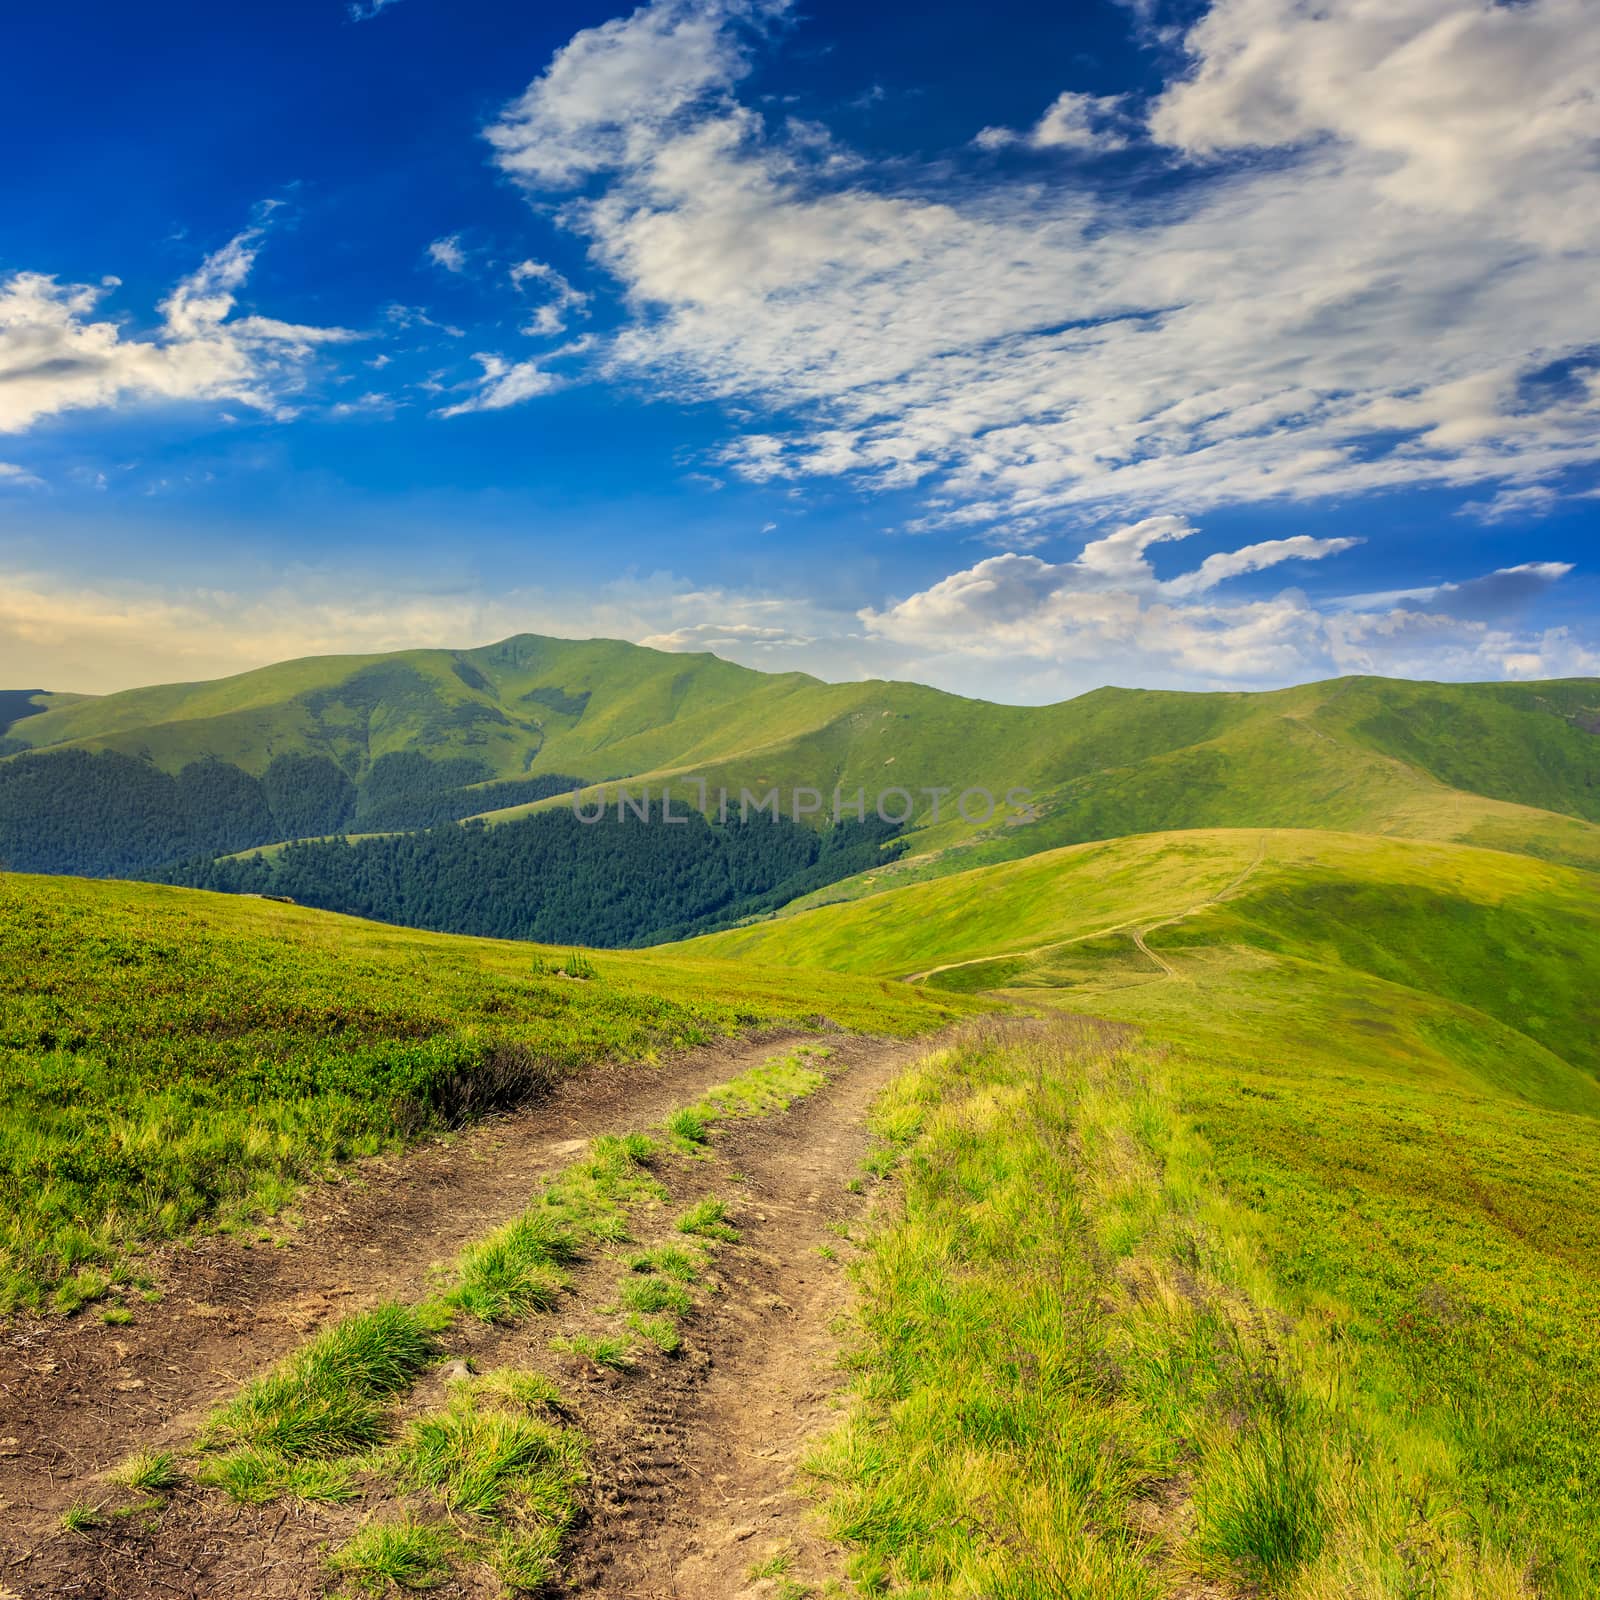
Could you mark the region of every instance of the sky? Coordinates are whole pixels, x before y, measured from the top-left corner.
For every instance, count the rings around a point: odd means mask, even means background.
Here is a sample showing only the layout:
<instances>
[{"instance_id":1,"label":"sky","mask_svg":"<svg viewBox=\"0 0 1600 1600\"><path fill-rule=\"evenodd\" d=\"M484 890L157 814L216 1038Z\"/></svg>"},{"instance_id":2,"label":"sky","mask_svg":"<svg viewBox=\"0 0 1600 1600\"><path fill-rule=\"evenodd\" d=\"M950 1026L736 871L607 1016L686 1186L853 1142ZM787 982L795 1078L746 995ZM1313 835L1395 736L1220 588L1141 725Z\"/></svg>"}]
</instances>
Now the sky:
<instances>
[{"instance_id":1,"label":"sky","mask_svg":"<svg viewBox=\"0 0 1600 1600\"><path fill-rule=\"evenodd\" d=\"M891 675L1012 702L1056 700L1101 685L1257 689L1357 672L1458 680L1600 675L1600 11L1584 0L661 0L630 9L600 0L281 0L270 6L85 1L8 18L0 144L29 158L8 164L0 213L0 686L95 691L220 675L299 655L479 644L520 631L616 637L834 679Z\"/></svg>"}]
</instances>

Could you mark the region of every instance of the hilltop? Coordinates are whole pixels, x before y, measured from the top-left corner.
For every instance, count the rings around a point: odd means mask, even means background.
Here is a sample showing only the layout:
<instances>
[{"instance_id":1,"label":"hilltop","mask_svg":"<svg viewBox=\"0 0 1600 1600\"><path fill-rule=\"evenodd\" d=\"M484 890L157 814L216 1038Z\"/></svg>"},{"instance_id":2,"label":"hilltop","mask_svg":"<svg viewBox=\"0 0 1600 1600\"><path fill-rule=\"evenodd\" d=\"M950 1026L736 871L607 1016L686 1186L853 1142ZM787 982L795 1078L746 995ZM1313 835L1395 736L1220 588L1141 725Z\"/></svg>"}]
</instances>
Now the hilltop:
<instances>
[{"instance_id":1,"label":"hilltop","mask_svg":"<svg viewBox=\"0 0 1600 1600\"><path fill-rule=\"evenodd\" d=\"M523 635L478 649L304 659L209 683L143 689L38 708L12 726L0 770L0 857L23 869L129 875L302 838L416 830L478 816L500 826L623 782L694 803L698 789L792 793L909 790L909 852L894 873L908 879L1125 833L1203 827L1329 828L1474 843L1577 865L1600 866L1600 681L1445 685L1353 677L1279 691L1198 693L1105 688L1053 706L1003 706L900 682L825 683L801 673L764 674L703 654L671 654L611 640L569 641ZM953 813L953 796L968 788L1029 792L1032 811L969 821ZM831 897L877 886L869 871ZM937 820L928 789L949 791Z\"/></svg>"}]
</instances>

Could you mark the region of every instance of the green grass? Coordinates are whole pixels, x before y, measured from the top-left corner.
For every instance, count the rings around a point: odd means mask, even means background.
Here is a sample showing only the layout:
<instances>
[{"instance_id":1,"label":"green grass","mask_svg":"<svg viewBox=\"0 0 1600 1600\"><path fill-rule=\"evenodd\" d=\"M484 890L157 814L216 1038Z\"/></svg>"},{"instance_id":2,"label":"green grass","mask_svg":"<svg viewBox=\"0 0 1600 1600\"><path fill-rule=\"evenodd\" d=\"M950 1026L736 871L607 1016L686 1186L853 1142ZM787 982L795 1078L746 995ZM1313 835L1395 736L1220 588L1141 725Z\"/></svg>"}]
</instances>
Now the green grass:
<instances>
[{"instance_id":1,"label":"green grass","mask_svg":"<svg viewBox=\"0 0 1600 1600\"><path fill-rule=\"evenodd\" d=\"M1600 1570L1600 1535L1592 1509L1599 1496L1600 1420L1591 1397L1600 1381L1600 1241L1591 1200L1597 1186L1597 993L1588 975L1600 969L1600 901L1594 876L1491 851L1326 834L1182 835L1085 847L994 872L1031 873L1018 913L1041 918L1018 940L979 874L793 919L794 937L813 954L880 967L901 964L909 927L931 933L925 957L970 961L929 981L997 985L1018 1001L1134 1022L1170 1049L1171 1099L1208 1148L1208 1182L1246 1208L1271 1279L1294 1305L1314 1309L1394 1409L1424 1419L1448 1455L1462 1517L1538 1565L1542 1595L1586 1595ZM1248 865L1262 844L1260 864L1215 905L1205 851ZM1192 910L1174 921L1173 873L1194 863ZM969 925L941 922L944 897L957 889L972 907ZM1208 1502L1226 1550L1227 1495ZM1054 927L1042 911L1054 873ZM1253 1478L1264 1483L1273 1465L1259 1458Z\"/></svg>"},{"instance_id":2,"label":"green grass","mask_svg":"<svg viewBox=\"0 0 1600 1600\"><path fill-rule=\"evenodd\" d=\"M339 1504L359 1498L361 1491L359 1467L350 1459L288 1458L274 1447L242 1446L206 1457L194 1476L198 1484L219 1490L241 1505L264 1505L287 1499L312 1503Z\"/></svg>"},{"instance_id":3,"label":"green grass","mask_svg":"<svg viewBox=\"0 0 1600 1600\"><path fill-rule=\"evenodd\" d=\"M598 1367L616 1370L624 1369L632 1364L630 1339L619 1335L578 1335L552 1337L549 1347L556 1352L578 1355Z\"/></svg>"},{"instance_id":4,"label":"green grass","mask_svg":"<svg viewBox=\"0 0 1600 1600\"><path fill-rule=\"evenodd\" d=\"M633 1255L626 1260L629 1270L636 1273L660 1273L684 1283L692 1283L698 1280L704 1259L675 1244L664 1244Z\"/></svg>"},{"instance_id":5,"label":"green grass","mask_svg":"<svg viewBox=\"0 0 1600 1600\"><path fill-rule=\"evenodd\" d=\"M275 1370L249 1384L235 1400L215 1414L202 1439L209 1449L252 1449L287 1462L348 1455L378 1443L383 1438L385 1402L406 1389L437 1352L434 1335L441 1320L427 1308L419 1310L390 1303L343 1320L315 1337Z\"/></svg>"},{"instance_id":6,"label":"green grass","mask_svg":"<svg viewBox=\"0 0 1600 1600\"><path fill-rule=\"evenodd\" d=\"M1461 1413L1428 1384L1413 1382L1397 1352L1326 1284L1311 1296L1277 1272L1270 1221L1219 1180L1218 1153L1180 1110L1180 1074L1170 1057L1108 1026L1066 1019L1049 1029L991 1033L927 1060L893 1086L878 1114L902 1198L866 1245L851 1418L812 1460L835 1533L855 1547L858 1581L908 1597L1145 1600L1210 1584L1292 1600L1581 1595L1592 1589L1593 1511L1539 1521L1510 1493L1485 1494ZM1520 1444L1537 1455L1550 1439L1529 1433ZM1546 1455L1542 1468L1552 1477L1571 1463Z\"/></svg>"},{"instance_id":7,"label":"green grass","mask_svg":"<svg viewBox=\"0 0 1600 1600\"><path fill-rule=\"evenodd\" d=\"M423 1416L413 1422L396 1448L396 1475L403 1486L430 1491L449 1511L481 1519L499 1516L513 1500L526 1515L536 1512L544 1524L562 1531L575 1515L574 1493L582 1478L576 1435L538 1416L492 1409L471 1394L454 1398L444 1410Z\"/></svg>"},{"instance_id":8,"label":"green grass","mask_svg":"<svg viewBox=\"0 0 1600 1600\"><path fill-rule=\"evenodd\" d=\"M150 1451L140 1450L130 1455L109 1475L112 1481L124 1487L138 1491L164 1491L176 1487L182 1479L175 1452L170 1450Z\"/></svg>"},{"instance_id":9,"label":"green grass","mask_svg":"<svg viewBox=\"0 0 1600 1600\"><path fill-rule=\"evenodd\" d=\"M100 1508L82 1500L75 1500L59 1518L59 1525L63 1532L76 1534L87 1533L99 1526L101 1517Z\"/></svg>"},{"instance_id":10,"label":"green grass","mask_svg":"<svg viewBox=\"0 0 1600 1600\"><path fill-rule=\"evenodd\" d=\"M735 1243L740 1235L728 1220L728 1208L726 1202L714 1197L709 1197L693 1205L677 1219L676 1226L679 1232L704 1239Z\"/></svg>"},{"instance_id":11,"label":"green grass","mask_svg":"<svg viewBox=\"0 0 1600 1600\"><path fill-rule=\"evenodd\" d=\"M348 1574L373 1591L382 1593L390 1584L405 1590L428 1590L447 1582L458 1541L449 1528L406 1517L396 1521L370 1524L338 1548L328 1560L335 1573Z\"/></svg>"},{"instance_id":12,"label":"green grass","mask_svg":"<svg viewBox=\"0 0 1600 1600\"><path fill-rule=\"evenodd\" d=\"M530 975L528 946L409 932L288 906L153 887L0 874L0 1273L0 1313L22 1303L71 1313L128 1277L127 1252L147 1242L256 1218L289 1204L302 1183L344 1162L514 1100L585 1064L688 1047L762 1024L806 1025L820 1014L868 1030L904 1033L937 1024L963 1005L862 980L774 973L675 956L609 955L603 984Z\"/></svg>"},{"instance_id":13,"label":"green grass","mask_svg":"<svg viewBox=\"0 0 1600 1600\"><path fill-rule=\"evenodd\" d=\"M500 1368L471 1380L473 1391L530 1411L559 1411L561 1402L560 1392L552 1382L542 1374L510 1368Z\"/></svg>"},{"instance_id":14,"label":"green grass","mask_svg":"<svg viewBox=\"0 0 1600 1600\"><path fill-rule=\"evenodd\" d=\"M651 1276L624 1281L620 1294L621 1303L628 1310L645 1315L664 1312L680 1315L687 1313L693 1302L689 1292L681 1283L665 1277Z\"/></svg>"}]
</instances>

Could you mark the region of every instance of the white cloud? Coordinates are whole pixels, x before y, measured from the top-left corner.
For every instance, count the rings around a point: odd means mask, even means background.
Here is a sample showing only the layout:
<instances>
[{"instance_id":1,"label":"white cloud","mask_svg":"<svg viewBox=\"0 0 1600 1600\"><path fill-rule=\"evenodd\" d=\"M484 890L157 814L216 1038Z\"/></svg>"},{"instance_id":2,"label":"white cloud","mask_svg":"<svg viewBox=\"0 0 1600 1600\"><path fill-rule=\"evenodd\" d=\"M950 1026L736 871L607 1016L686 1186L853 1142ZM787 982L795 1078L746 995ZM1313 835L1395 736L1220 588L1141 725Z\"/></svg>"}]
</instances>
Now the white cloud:
<instances>
[{"instance_id":1,"label":"white cloud","mask_svg":"<svg viewBox=\"0 0 1600 1600\"><path fill-rule=\"evenodd\" d=\"M1016 145L1039 150L1064 150L1085 153L1108 153L1128 148L1135 123L1129 111L1127 96L1063 91L1032 128L1020 133L1005 128L991 127L981 130L974 141L981 149L994 150Z\"/></svg>"},{"instance_id":2,"label":"white cloud","mask_svg":"<svg viewBox=\"0 0 1600 1600\"><path fill-rule=\"evenodd\" d=\"M1476 216L1492 213L1494 226L1547 246L1593 248L1593 207L1600 198L1600 101L1594 91L1600 28L1589 0L1521 0L1516 5L1459 0L1227 0L1213 5L1188 35L1187 47L1197 69L1159 99L1150 121L1156 137L1195 155L1335 142L1363 165L1379 193L1408 207Z\"/></svg>"},{"instance_id":3,"label":"white cloud","mask_svg":"<svg viewBox=\"0 0 1600 1600\"><path fill-rule=\"evenodd\" d=\"M347 7L347 14L352 22L362 22L374 19L399 0L351 0Z\"/></svg>"},{"instance_id":4,"label":"white cloud","mask_svg":"<svg viewBox=\"0 0 1600 1600\"><path fill-rule=\"evenodd\" d=\"M1591 287L1600 268L1599 15L1586 0L1338 0L1218 0L1184 39L1192 70L1150 106L1148 163L1182 181L1100 195L1075 182L952 183L945 163L920 176L904 161L879 169L829 140L774 124L735 97L763 31L786 11L780 0L655 0L627 17L578 34L488 132L502 167L535 192L580 188L559 213L622 285L635 315L609 348L610 369L668 392L733 398L800 422L751 432L728 449L727 464L758 481L841 475L868 486L921 486L933 521L1030 537L1105 503L1158 512L1403 488L1527 483L1600 461L1600 385ZM1022 139L1060 145L1130 133L1135 107L1068 94Z\"/></svg>"},{"instance_id":5,"label":"white cloud","mask_svg":"<svg viewBox=\"0 0 1600 1600\"><path fill-rule=\"evenodd\" d=\"M427 253L433 263L450 273L459 274L465 271L468 262L458 234L435 239L427 246Z\"/></svg>"},{"instance_id":6,"label":"white cloud","mask_svg":"<svg viewBox=\"0 0 1600 1600\"><path fill-rule=\"evenodd\" d=\"M676 652L713 651L764 652L779 648L803 647L816 643L815 639L786 627L728 620L698 622L680 626L668 632L648 635L638 641L647 647Z\"/></svg>"},{"instance_id":7,"label":"white cloud","mask_svg":"<svg viewBox=\"0 0 1600 1600\"><path fill-rule=\"evenodd\" d=\"M1535 517L1550 510L1559 503L1561 496L1555 489L1547 485L1532 484L1501 488L1489 500L1465 502L1459 509L1459 515L1474 517L1483 522L1493 523L1515 518Z\"/></svg>"},{"instance_id":8,"label":"white cloud","mask_svg":"<svg viewBox=\"0 0 1600 1600\"><path fill-rule=\"evenodd\" d=\"M863 608L859 618L872 636L918 653L922 670L957 681L976 664L1015 681L1031 668L1046 678L1139 683L1268 685L1354 672L1418 676L1497 678L1591 671L1600 658L1560 628L1532 634L1515 631L1514 623L1532 601L1573 570L1566 563L1528 563L1465 582L1402 593L1348 598L1342 605L1322 610L1293 588L1267 598L1224 600L1210 593L1228 579L1290 561L1336 556L1357 541L1294 536L1213 555L1187 573L1159 580L1145 555L1153 545L1187 537L1195 531L1180 519L1162 516L1120 529L1087 545L1075 560L1052 564L1030 554L993 556L881 609Z\"/></svg>"},{"instance_id":9,"label":"white cloud","mask_svg":"<svg viewBox=\"0 0 1600 1600\"><path fill-rule=\"evenodd\" d=\"M462 400L441 409L436 413L444 418L511 407L560 387L563 381L560 376L543 370L537 358L513 363L496 354L478 353L473 357L483 369L474 393Z\"/></svg>"},{"instance_id":10,"label":"white cloud","mask_svg":"<svg viewBox=\"0 0 1600 1600\"><path fill-rule=\"evenodd\" d=\"M678 113L739 76L745 67L747 47L737 26L776 17L786 9L788 0L655 0L630 15L581 32L556 55L546 70L487 132L504 168L531 183L568 184L617 164L641 160L653 132L665 129Z\"/></svg>"},{"instance_id":11,"label":"white cloud","mask_svg":"<svg viewBox=\"0 0 1600 1600\"><path fill-rule=\"evenodd\" d=\"M235 238L174 287L161 306L162 324L151 334L127 336L118 322L94 319L98 305L119 283L111 278L97 286L59 283L53 276L24 270L0 282L0 432L22 432L41 419L67 410L197 400L234 400L276 417L291 414L286 400L303 384L305 365L318 347L358 337L344 329L301 326L258 316L234 316L237 296L253 265L262 231L253 229Z\"/></svg>"},{"instance_id":12,"label":"white cloud","mask_svg":"<svg viewBox=\"0 0 1600 1600\"><path fill-rule=\"evenodd\" d=\"M548 264L529 259L513 265L509 273L512 284L523 291L531 284L543 290L546 299L535 308L531 322L522 330L529 336L552 337L564 332L568 326L569 314L588 316L589 295L576 289L565 276Z\"/></svg>"},{"instance_id":13,"label":"white cloud","mask_svg":"<svg viewBox=\"0 0 1600 1600\"><path fill-rule=\"evenodd\" d=\"M16 464L0 461L0 487L26 488L43 487L43 480L35 474Z\"/></svg>"}]
</instances>

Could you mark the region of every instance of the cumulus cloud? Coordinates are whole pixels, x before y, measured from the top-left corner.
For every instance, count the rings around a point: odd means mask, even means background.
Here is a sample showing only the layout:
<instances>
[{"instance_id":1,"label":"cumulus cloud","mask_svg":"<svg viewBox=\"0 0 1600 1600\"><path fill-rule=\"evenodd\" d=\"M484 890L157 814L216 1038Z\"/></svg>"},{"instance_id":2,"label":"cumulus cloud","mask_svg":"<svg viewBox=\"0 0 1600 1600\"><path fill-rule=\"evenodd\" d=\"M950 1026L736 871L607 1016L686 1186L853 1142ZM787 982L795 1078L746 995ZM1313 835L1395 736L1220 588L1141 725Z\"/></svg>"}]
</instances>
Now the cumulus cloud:
<instances>
[{"instance_id":1,"label":"cumulus cloud","mask_svg":"<svg viewBox=\"0 0 1600 1600\"><path fill-rule=\"evenodd\" d=\"M1515 5L1453 0L1222 0L1197 21L1185 43L1196 70L1161 96L1149 120L1155 137L1195 155L1335 143L1373 179L1375 191L1410 208L1480 217L1492 212L1495 227L1552 248L1593 248L1592 206L1600 195L1600 101L1594 92L1600 28L1588 0L1525 0Z\"/></svg>"},{"instance_id":2,"label":"cumulus cloud","mask_svg":"<svg viewBox=\"0 0 1600 1600\"><path fill-rule=\"evenodd\" d=\"M1341 553L1357 541L1293 536L1212 555L1193 570L1161 580L1145 554L1155 545L1187 537L1195 531L1180 518L1158 517L1117 530L1091 543L1073 560L1053 564L1031 554L1008 553L989 558L881 609L865 608L858 615L871 636L919 652L925 661L1001 664L1014 675L1028 664L1059 674L1085 669L1098 680L1263 685L1355 672L1490 678L1592 670L1600 658L1559 628L1529 635L1512 626L1534 600L1573 569L1565 563L1531 562L1471 580L1403 593L1349 597L1341 607L1321 610L1294 588L1267 598L1231 599L1211 594L1229 579L1291 561L1321 559Z\"/></svg>"},{"instance_id":3,"label":"cumulus cloud","mask_svg":"<svg viewBox=\"0 0 1600 1600\"><path fill-rule=\"evenodd\" d=\"M453 274L464 273L467 263L467 255L461 244L459 234L434 239L427 247L427 254L434 264Z\"/></svg>"},{"instance_id":4,"label":"cumulus cloud","mask_svg":"<svg viewBox=\"0 0 1600 1600\"><path fill-rule=\"evenodd\" d=\"M613 166L643 159L652 134L668 127L681 111L744 74L749 45L740 28L780 16L790 0L654 0L630 15L578 33L487 133L504 169L533 184L566 185Z\"/></svg>"},{"instance_id":5,"label":"cumulus cloud","mask_svg":"<svg viewBox=\"0 0 1600 1600\"><path fill-rule=\"evenodd\" d=\"M610 369L668 392L730 398L789 423L753 429L727 449L727 465L757 481L835 475L872 487L920 487L931 523L1031 534L1108 503L1157 512L1398 488L1540 482L1600 461L1600 376L1578 358L1594 341L1591 286L1600 265L1600 17L1586 0L1338 0L1218 0L1182 37L1188 71L1146 104L1068 92L1026 133L987 138L1069 149L1124 141L1171 182L1105 192L1037 178L952 185L948 167L877 166L814 129L776 123L738 98L755 54L789 8L780 0L654 0L628 16L579 33L487 132L501 167L539 197L567 195L559 213L621 285L634 316L609 347ZM1561 383L1540 383L1541 370L1573 362Z\"/></svg>"},{"instance_id":6,"label":"cumulus cloud","mask_svg":"<svg viewBox=\"0 0 1600 1600\"><path fill-rule=\"evenodd\" d=\"M1157 516L1115 530L1087 544L1071 561L1052 563L1032 554L1005 553L986 559L884 609L864 608L858 615L871 634L900 643L993 658L1024 655L1050 661L1140 657L1159 666L1198 672L1208 678L1256 679L1291 675L1307 661L1308 626L1315 615L1298 595L1231 604L1197 603L1195 599L1231 578L1297 560L1316 560L1348 550L1357 540L1296 537L1264 542L1208 557L1198 567L1165 580L1158 577L1148 555L1153 546L1190 538L1196 529L1180 516Z\"/></svg>"},{"instance_id":7,"label":"cumulus cloud","mask_svg":"<svg viewBox=\"0 0 1600 1600\"><path fill-rule=\"evenodd\" d=\"M1128 107L1128 97L1120 95L1099 95L1067 90L1056 99L1031 129L1021 132L999 127L981 129L974 142L982 149L995 150L1018 145L1037 150L1060 150L1084 153L1109 153L1127 148L1137 124Z\"/></svg>"},{"instance_id":8,"label":"cumulus cloud","mask_svg":"<svg viewBox=\"0 0 1600 1600\"><path fill-rule=\"evenodd\" d=\"M42 418L70 410L153 403L228 399L277 417L292 414L288 399L303 383L305 366L317 348L358 337L347 330L297 325L255 315L234 316L238 294L252 268L263 234L254 228L230 241L175 286L160 306L162 324L148 335L128 335L121 324L95 315L100 304L120 284L110 277L98 285L62 284L53 276L24 270L0 281L0 432L22 432Z\"/></svg>"}]
</instances>

